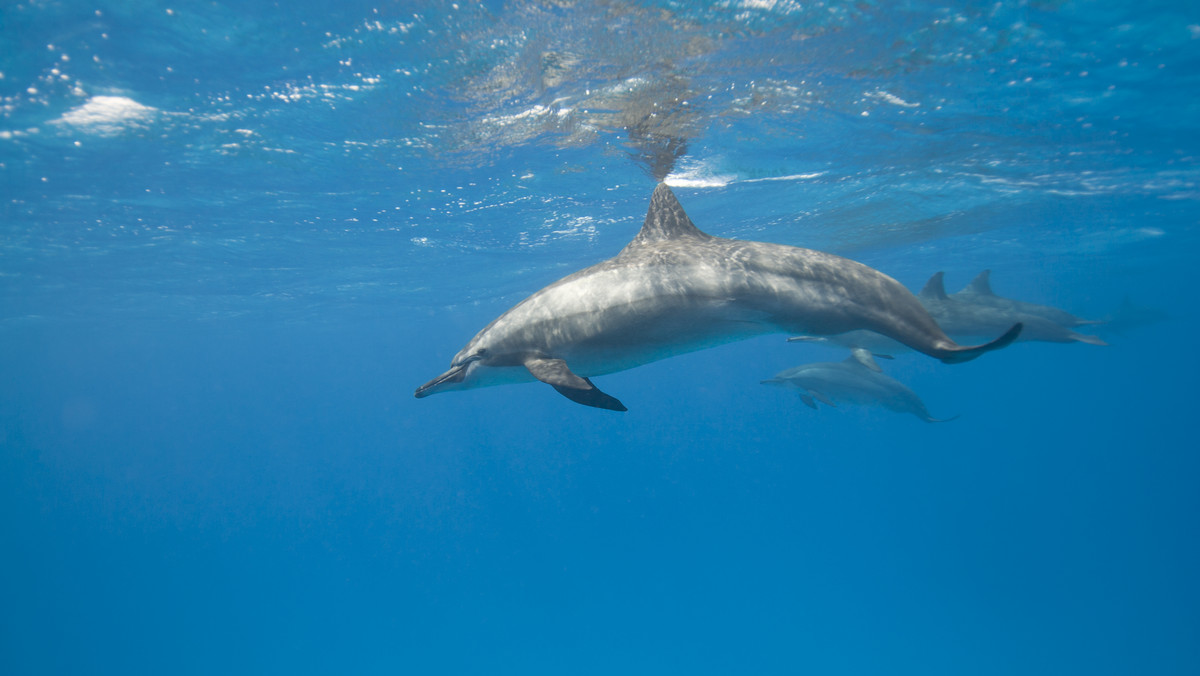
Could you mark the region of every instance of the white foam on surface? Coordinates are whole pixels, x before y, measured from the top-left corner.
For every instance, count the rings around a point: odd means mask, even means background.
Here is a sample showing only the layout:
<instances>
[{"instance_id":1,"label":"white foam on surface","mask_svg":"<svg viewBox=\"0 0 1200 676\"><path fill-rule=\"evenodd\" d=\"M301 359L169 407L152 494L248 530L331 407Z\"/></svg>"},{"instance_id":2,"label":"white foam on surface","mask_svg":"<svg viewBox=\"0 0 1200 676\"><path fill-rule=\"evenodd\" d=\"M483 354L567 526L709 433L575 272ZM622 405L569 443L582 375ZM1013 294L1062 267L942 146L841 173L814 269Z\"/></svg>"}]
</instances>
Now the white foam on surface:
<instances>
[{"instance_id":1,"label":"white foam on surface","mask_svg":"<svg viewBox=\"0 0 1200 676\"><path fill-rule=\"evenodd\" d=\"M131 128L143 125L157 114L158 110L141 104L128 97L120 96L94 96L82 105L72 109L53 121L52 124L71 126L80 130L106 136L117 135Z\"/></svg>"}]
</instances>

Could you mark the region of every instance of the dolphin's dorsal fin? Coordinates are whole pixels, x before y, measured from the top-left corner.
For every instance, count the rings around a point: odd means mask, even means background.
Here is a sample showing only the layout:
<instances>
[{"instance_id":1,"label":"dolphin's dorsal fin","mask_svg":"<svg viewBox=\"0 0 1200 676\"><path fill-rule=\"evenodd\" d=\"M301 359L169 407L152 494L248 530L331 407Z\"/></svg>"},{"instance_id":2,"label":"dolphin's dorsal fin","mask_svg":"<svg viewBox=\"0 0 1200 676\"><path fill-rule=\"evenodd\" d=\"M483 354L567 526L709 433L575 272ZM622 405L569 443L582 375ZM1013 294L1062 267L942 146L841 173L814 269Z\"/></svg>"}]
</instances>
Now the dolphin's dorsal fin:
<instances>
[{"instance_id":1,"label":"dolphin's dorsal fin","mask_svg":"<svg viewBox=\"0 0 1200 676\"><path fill-rule=\"evenodd\" d=\"M963 292L980 295L993 296L995 295L990 286L990 270L985 269L970 282L963 290Z\"/></svg>"},{"instance_id":2,"label":"dolphin's dorsal fin","mask_svg":"<svg viewBox=\"0 0 1200 676\"><path fill-rule=\"evenodd\" d=\"M932 276L927 282L918 295L923 298L930 298L944 301L947 297L944 286L944 272L940 271Z\"/></svg>"},{"instance_id":3,"label":"dolphin's dorsal fin","mask_svg":"<svg viewBox=\"0 0 1200 676\"><path fill-rule=\"evenodd\" d=\"M673 193L665 183L659 183L653 193L648 211L643 226L637 235L627 247L634 247L641 244L686 238L709 240L711 236L701 231L694 225Z\"/></svg>"},{"instance_id":4,"label":"dolphin's dorsal fin","mask_svg":"<svg viewBox=\"0 0 1200 676\"><path fill-rule=\"evenodd\" d=\"M857 364L877 373L883 371L873 357L871 352L863 348L852 348L851 355L844 362Z\"/></svg>"}]
</instances>

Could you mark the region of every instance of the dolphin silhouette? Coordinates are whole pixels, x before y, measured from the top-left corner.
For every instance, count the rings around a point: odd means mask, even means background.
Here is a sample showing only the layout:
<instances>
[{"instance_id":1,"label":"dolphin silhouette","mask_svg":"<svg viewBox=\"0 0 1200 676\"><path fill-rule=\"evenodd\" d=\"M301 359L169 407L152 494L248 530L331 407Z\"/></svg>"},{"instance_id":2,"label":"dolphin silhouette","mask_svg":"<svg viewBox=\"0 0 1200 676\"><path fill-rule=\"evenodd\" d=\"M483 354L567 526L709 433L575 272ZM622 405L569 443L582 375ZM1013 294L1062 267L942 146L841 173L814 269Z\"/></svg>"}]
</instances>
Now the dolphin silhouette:
<instances>
[{"instance_id":1,"label":"dolphin silhouette","mask_svg":"<svg viewBox=\"0 0 1200 676\"><path fill-rule=\"evenodd\" d=\"M1129 331L1138 329L1170 319L1170 314L1160 309L1137 305L1126 295L1116 311L1110 314L1100 321L1102 325L1098 328L1102 331L1123 335Z\"/></svg>"},{"instance_id":2,"label":"dolphin silhouette","mask_svg":"<svg viewBox=\"0 0 1200 676\"><path fill-rule=\"evenodd\" d=\"M986 270L965 290L949 296L944 290L944 272L937 272L928 281L918 295L920 301L946 333L961 339L973 336L989 335L997 327L1009 326L1014 322L1021 322L1024 327L1019 340L1065 343L1079 342L1097 345L1108 345L1105 341L1095 336L1074 331L1049 317L1054 316L1068 322L1073 321L1088 323L1055 308L1001 298L992 294L987 286ZM980 283L988 291L979 291Z\"/></svg>"},{"instance_id":3,"label":"dolphin silhouette","mask_svg":"<svg viewBox=\"0 0 1200 676\"><path fill-rule=\"evenodd\" d=\"M881 406L900 413L910 413L926 422L945 422L958 418L941 419L933 418L919 397L911 389L882 372L869 351L855 347L851 356L841 362L822 362L806 364L782 371L761 383L785 386L799 390L799 397L808 406L816 410L816 400L836 407L836 400L857 404Z\"/></svg>"},{"instance_id":4,"label":"dolphin silhouette","mask_svg":"<svg viewBox=\"0 0 1200 676\"><path fill-rule=\"evenodd\" d=\"M1058 308L998 296L993 291L990 284L990 270L983 270L971 282L958 292L952 295L954 299L977 305L982 305L1015 314L1021 314L1041 317L1068 329L1086 325L1102 324L1100 320L1086 320Z\"/></svg>"},{"instance_id":5,"label":"dolphin silhouette","mask_svg":"<svg viewBox=\"0 0 1200 676\"><path fill-rule=\"evenodd\" d=\"M615 257L569 275L531 295L488 324L453 359L449 370L415 390L418 398L445 391L540 380L576 403L617 411L628 410L617 399L600 391L588 378L620 371L676 355L773 332L831 335L862 328L875 331L946 363L962 363L1013 342L1022 330L1018 322L990 343L969 347L956 344L943 331L911 292L892 278L862 264L826 253L784 245L713 237L697 229L665 182L655 188L644 224L634 239Z\"/></svg>"}]
</instances>

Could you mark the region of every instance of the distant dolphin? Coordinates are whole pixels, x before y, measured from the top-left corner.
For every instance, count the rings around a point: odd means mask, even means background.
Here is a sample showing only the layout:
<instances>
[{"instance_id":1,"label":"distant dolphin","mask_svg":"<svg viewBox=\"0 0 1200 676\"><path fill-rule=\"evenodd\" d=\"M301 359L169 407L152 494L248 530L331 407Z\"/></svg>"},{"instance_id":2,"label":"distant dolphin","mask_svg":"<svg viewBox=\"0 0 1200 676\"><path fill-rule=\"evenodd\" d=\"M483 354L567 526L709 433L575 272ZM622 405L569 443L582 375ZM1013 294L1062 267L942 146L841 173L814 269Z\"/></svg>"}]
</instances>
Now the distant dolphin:
<instances>
[{"instance_id":1,"label":"distant dolphin","mask_svg":"<svg viewBox=\"0 0 1200 676\"><path fill-rule=\"evenodd\" d=\"M1170 319L1170 315L1165 311L1155 308L1136 305L1129 297L1125 297L1117 310L1106 317L1099 328L1102 332L1113 333L1123 336L1127 331L1138 329Z\"/></svg>"},{"instance_id":2,"label":"distant dolphin","mask_svg":"<svg viewBox=\"0 0 1200 676\"><path fill-rule=\"evenodd\" d=\"M1012 312L1041 317L1067 328L1103 323L1100 321L1082 319L1066 311L1049 306L1010 299L998 296L992 290L990 284L990 270L984 270L959 292L952 294L953 298L977 305L982 305Z\"/></svg>"},{"instance_id":3,"label":"distant dolphin","mask_svg":"<svg viewBox=\"0 0 1200 676\"><path fill-rule=\"evenodd\" d=\"M989 294L976 292L947 295L944 288L944 272L938 272L931 277L918 295L920 301L946 333L959 339L989 335L997 327L1006 327L1017 321L1025 325L1019 339L1023 341L1065 342L1080 342L1098 345L1107 345L1104 341L1095 336L1078 333L1043 316L1022 311L1017 307L1043 308L1048 311L1056 309L1013 301ZM986 286L986 274L983 279Z\"/></svg>"},{"instance_id":4,"label":"distant dolphin","mask_svg":"<svg viewBox=\"0 0 1200 676\"><path fill-rule=\"evenodd\" d=\"M852 356L841 362L824 362L807 364L782 371L772 379L760 381L764 384L782 385L800 390L800 399L810 407L816 409L815 399L833 407L838 400L850 403L881 406L900 413L910 413L927 422L944 422L958 418L938 419L932 417L919 397L910 389L898 381L882 373L870 352L856 347L852 352Z\"/></svg>"},{"instance_id":5,"label":"distant dolphin","mask_svg":"<svg viewBox=\"0 0 1200 676\"><path fill-rule=\"evenodd\" d=\"M946 363L964 362L1013 342L1021 331L1020 323L1009 327L993 342L973 347L962 346L949 339L913 294L892 278L862 264L830 254L783 245L712 237L696 228L666 184L656 186L642 230L617 256L568 276L526 298L485 327L454 357L449 370L415 390L418 398L444 391L540 380L577 403L612 410L627 410L618 400L600 391L588 378L624 370L675 355L774 332L828 335L858 329L874 330Z\"/></svg>"}]
</instances>

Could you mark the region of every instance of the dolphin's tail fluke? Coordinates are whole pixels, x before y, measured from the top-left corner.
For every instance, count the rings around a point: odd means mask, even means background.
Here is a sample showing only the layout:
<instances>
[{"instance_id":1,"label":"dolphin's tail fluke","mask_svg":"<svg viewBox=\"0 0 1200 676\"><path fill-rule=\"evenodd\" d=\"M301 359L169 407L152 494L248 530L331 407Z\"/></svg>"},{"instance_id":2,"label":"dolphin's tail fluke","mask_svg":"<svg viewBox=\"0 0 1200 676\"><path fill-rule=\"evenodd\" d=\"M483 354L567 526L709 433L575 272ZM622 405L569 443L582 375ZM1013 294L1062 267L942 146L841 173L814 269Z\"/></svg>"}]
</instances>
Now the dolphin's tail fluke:
<instances>
[{"instance_id":1,"label":"dolphin's tail fluke","mask_svg":"<svg viewBox=\"0 0 1200 676\"><path fill-rule=\"evenodd\" d=\"M932 355L939 358L943 363L954 364L966 362L976 358L987 352L1003 348L1015 341L1023 328L1023 324L1018 322L1014 325L1000 337L986 344L975 346L963 346L955 345L939 350L940 354Z\"/></svg>"}]
</instances>

